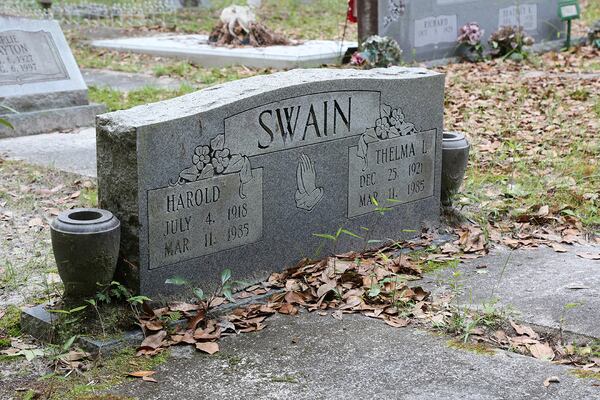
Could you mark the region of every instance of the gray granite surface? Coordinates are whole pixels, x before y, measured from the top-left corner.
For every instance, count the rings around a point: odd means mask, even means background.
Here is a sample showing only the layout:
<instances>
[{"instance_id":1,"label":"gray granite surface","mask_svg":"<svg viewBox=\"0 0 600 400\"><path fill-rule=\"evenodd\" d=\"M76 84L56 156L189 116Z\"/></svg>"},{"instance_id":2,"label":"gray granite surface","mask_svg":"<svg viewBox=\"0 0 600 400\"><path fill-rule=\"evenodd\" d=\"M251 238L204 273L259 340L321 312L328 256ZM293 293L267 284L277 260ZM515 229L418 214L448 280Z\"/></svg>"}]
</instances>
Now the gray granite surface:
<instances>
[{"instance_id":1,"label":"gray granite surface","mask_svg":"<svg viewBox=\"0 0 600 400\"><path fill-rule=\"evenodd\" d=\"M538 42L551 41L563 37L564 25L558 17L558 0L420 0L416 1L404 0L379 0L378 14L379 18L379 35L390 36L397 40L404 52L404 60L430 60L450 57L457 54L457 39L460 27L467 23L477 22L485 31L482 43L486 46L490 35L501 26L510 25L522 25L526 32Z\"/></svg>"},{"instance_id":2,"label":"gray granite surface","mask_svg":"<svg viewBox=\"0 0 600 400\"><path fill-rule=\"evenodd\" d=\"M106 110L103 106L89 104L87 96L87 88L58 22L50 20L38 20L7 16L0 16L0 106L0 116L12 123L14 129L0 127L0 137L34 134L91 125L95 119L95 115Z\"/></svg>"},{"instance_id":3,"label":"gray granite surface","mask_svg":"<svg viewBox=\"0 0 600 400\"><path fill-rule=\"evenodd\" d=\"M235 278L249 280L262 279L271 271L283 269L306 257L333 250L333 243L314 234L333 234L341 227L362 236L368 227L370 238L384 240L408 235L402 230L419 230L424 226L438 223L444 75L423 69L395 68L368 70L299 70L251 78L216 86L178 98L99 116L97 126L97 151L100 206L114 212L122 222L122 260L117 278L147 294L169 294L165 279L179 274L206 287L213 285L224 268L231 268ZM335 246L336 251L361 248L365 241L343 233ZM390 208L384 217L375 211L378 204Z\"/></svg>"}]
</instances>

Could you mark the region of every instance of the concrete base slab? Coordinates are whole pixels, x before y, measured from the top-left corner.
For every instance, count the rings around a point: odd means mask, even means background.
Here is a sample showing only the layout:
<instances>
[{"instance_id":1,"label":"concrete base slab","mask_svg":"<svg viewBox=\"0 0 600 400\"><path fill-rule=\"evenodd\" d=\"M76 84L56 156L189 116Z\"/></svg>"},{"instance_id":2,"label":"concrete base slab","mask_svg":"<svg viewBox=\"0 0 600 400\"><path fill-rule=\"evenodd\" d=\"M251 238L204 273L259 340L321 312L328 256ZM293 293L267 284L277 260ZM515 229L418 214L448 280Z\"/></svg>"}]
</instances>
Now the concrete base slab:
<instances>
[{"instance_id":1,"label":"concrete base slab","mask_svg":"<svg viewBox=\"0 0 600 400\"><path fill-rule=\"evenodd\" d=\"M558 328L561 318L566 318L563 326L566 331L579 335L596 338L600 338L600 261L588 260L577 256L576 253L599 252L600 246L568 246L568 253L558 253L546 246L531 250L518 250L512 251L500 248L494 249L489 256L461 265L463 292L460 304L469 305L480 305L494 299L498 299L498 306L509 306L518 312L520 321L551 328ZM450 271L440 271L428 275L424 287L435 292L448 291ZM570 310L565 310L566 304L579 304Z\"/></svg>"},{"instance_id":2,"label":"concrete base slab","mask_svg":"<svg viewBox=\"0 0 600 400\"><path fill-rule=\"evenodd\" d=\"M47 311L44 303L33 307L22 310L20 319L21 331L39 340L46 342L53 342L55 335L54 325L58 322L58 316Z\"/></svg>"},{"instance_id":3,"label":"concrete base slab","mask_svg":"<svg viewBox=\"0 0 600 400\"><path fill-rule=\"evenodd\" d=\"M263 331L226 338L220 342L221 352L209 357L200 353L190 346L172 348L173 356L152 375L160 383L149 384L140 380L131 380L112 390L116 394L151 400L222 398L233 399L388 399L418 400L433 399L455 400L587 399L600 398L600 387L593 387L593 381L578 379L569 374L569 368L502 351L490 356L449 348L444 337L436 337L429 333L409 328L399 329L390 327L379 321L356 315L346 315L339 321L329 316L302 313L293 317L277 315L267 321L268 327ZM557 376L561 382L544 388L543 381L552 376Z\"/></svg>"},{"instance_id":4,"label":"concrete base slab","mask_svg":"<svg viewBox=\"0 0 600 400\"><path fill-rule=\"evenodd\" d=\"M11 159L19 159L35 165L40 165L92 177L96 177L96 139L95 128L85 128L73 133L55 133L0 139L0 155L6 156Z\"/></svg>"},{"instance_id":5,"label":"concrete base slab","mask_svg":"<svg viewBox=\"0 0 600 400\"><path fill-rule=\"evenodd\" d=\"M2 115L2 117L13 125L14 130L0 124L0 138L12 137L30 135L71 129L81 127L94 125L96 115L106 112L106 105L98 104L85 105L69 107L26 112L15 114Z\"/></svg>"},{"instance_id":6,"label":"concrete base slab","mask_svg":"<svg viewBox=\"0 0 600 400\"><path fill-rule=\"evenodd\" d=\"M300 67L316 67L326 64L339 64L349 47L358 47L357 42L346 42L319 40L307 41L299 45L291 46L271 46L259 48L250 47L236 48L219 47L211 46L206 35L170 35L164 36L96 40L91 42L91 46L121 51L141 53L159 56L185 59L206 67L223 67L233 65L243 65L251 67L286 69Z\"/></svg>"},{"instance_id":7,"label":"concrete base slab","mask_svg":"<svg viewBox=\"0 0 600 400\"><path fill-rule=\"evenodd\" d=\"M127 92L149 86L167 89L178 89L183 82L179 80L164 76L158 78L147 74L119 72L110 70L92 69L82 69L82 74L85 81L88 86L109 87L113 89Z\"/></svg>"}]
</instances>

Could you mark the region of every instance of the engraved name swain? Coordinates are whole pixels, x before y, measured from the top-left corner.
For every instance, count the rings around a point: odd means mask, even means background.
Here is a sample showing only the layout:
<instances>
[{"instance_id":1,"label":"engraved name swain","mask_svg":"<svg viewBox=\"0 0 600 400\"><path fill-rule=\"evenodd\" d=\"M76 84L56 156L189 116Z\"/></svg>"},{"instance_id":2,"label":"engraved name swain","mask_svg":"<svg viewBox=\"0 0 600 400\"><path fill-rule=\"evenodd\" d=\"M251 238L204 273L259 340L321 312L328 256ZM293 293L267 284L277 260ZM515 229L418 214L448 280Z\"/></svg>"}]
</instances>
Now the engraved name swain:
<instances>
[{"instance_id":1,"label":"engraved name swain","mask_svg":"<svg viewBox=\"0 0 600 400\"><path fill-rule=\"evenodd\" d=\"M258 148L263 149L269 148L275 141L286 145L292 145L297 142L314 140L331 135L344 135L351 132L351 122L352 98L348 96L347 103L342 100L324 101L307 105L301 105L265 110L259 114L258 121L263 131L258 141Z\"/></svg>"}]
</instances>

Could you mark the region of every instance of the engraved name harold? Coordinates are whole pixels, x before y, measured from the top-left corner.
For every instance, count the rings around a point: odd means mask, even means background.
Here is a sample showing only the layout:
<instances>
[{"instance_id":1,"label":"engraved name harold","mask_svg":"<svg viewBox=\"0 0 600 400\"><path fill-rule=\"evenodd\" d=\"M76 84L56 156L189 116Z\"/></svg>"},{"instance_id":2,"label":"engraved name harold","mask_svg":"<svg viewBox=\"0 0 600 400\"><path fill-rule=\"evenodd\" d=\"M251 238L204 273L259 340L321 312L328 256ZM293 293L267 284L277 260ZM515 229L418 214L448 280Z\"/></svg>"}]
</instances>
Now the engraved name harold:
<instances>
[{"instance_id":1,"label":"engraved name harold","mask_svg":"<svg viewBox=\"0 0 600 400\"><path fill-rule=\"evenodd\" d=\"M235 174L221 175L191 183L147 191L148 197L150 269L168 265L258 241L262 235L262 169L253 170L253 177L245 186L245 197L241 197L239 189L240 183L239 179Z\"/></svg>"},{"instance_id":2,"label":"engraved name harold","mask_svg":"<svg viewBox=\"0 0 600 400\"><path fill-rule=\"evenodd\" d=\"M33 32L18 30L9 30L0 33L0 85L35 83L33 82L70 79L51 34L43 31Z\"/></svg>"}]
</instances>

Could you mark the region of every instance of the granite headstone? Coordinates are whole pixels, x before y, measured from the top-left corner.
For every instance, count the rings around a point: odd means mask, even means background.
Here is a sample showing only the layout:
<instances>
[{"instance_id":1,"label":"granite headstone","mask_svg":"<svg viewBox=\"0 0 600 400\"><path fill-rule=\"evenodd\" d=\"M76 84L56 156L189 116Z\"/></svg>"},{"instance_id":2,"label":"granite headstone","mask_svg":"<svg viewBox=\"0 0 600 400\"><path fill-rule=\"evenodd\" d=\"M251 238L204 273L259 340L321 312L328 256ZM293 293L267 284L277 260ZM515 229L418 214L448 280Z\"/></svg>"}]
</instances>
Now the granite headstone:
<instances>
[{"instance_id":1,"label":"granite headstone","mask_svg":"<svg viewBox=\"0 0 600 400\"><path fill-rule=\"evenodd\" d=\"M483 43L485 45L491 34L502 26L523 26L524 30L538 42L556 40L563 30L563 26L557 13L559 0L387 0L379 0L378 14L379 18L379 35L392 37L397 40L404 52L404 60L426 60L450 57L457 54L457 38L460 27L469 22L477 22L485 31Z\"/></svg>"},{"instance_id":2,"label":"granite headstone","mask_svg":"<svg viewBox=\"0 0 600 400\"><path fill-rule=\"evenodd\" d=\"M6 16L0 16L0 104L17 111L17 113L0 106L0 115L13 124L14 130L0 126L0 137L25 135L84 126L93 126L96 114L104 112L105 106L89 104L87 93L87 88L72 54L58 23L50 20L37 20Z\"/></svg>"},{"instance_id":3,"label":"granite headstone","mask_svg":"<svg viewBox=\"0 0 600 400\"><path fill-rule=\"evenodd\" d=\"M439 211L444 85L444 75L424 69L398 67L366 71L317 69L297 70L245 79L217 86L177 98L99 116L97 122L98 181L100 206L113 212L122 222L121 260L117 278L144 294L167 294L165 279L179 275L206 287L214 283L223 269L231 268L235 277L249 281L266 277L268 273L294 264L303 257L313 257L322 242L314 233L333 233L341 227L362 236L368 227L371 239L401 238L439 221ZM362 249L364 241L344 234L335 250ZM383 218L376 210L376 205L390 208Z\"/></svg>"}]
</instances>

